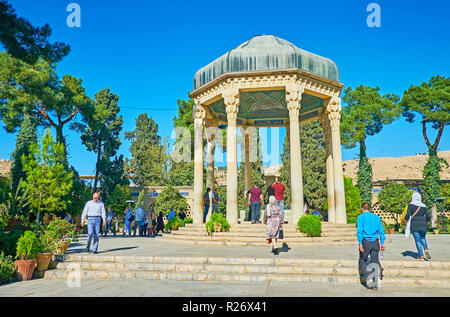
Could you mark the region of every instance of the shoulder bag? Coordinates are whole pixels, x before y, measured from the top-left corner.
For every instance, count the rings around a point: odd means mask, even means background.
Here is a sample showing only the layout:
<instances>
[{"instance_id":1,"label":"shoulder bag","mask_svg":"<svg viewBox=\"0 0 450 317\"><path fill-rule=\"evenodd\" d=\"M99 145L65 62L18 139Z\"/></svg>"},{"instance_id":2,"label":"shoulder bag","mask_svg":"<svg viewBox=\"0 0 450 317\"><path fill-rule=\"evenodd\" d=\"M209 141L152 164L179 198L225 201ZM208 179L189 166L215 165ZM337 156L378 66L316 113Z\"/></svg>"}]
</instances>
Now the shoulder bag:
<instances>
[{"instance_id":1,"label":"shoulder bag","mask_svg":"<svg viewBox=\"0 0 450 317\"><path fill-rule=\"evenodd\" d=\"M409 237L410 235L410 230L411 222L412 218L416 215L419 210L420 210L421 206L419 206L416 211L410 218L407 222L405 232L405 237Z\"/></svg>"}]
</instances>

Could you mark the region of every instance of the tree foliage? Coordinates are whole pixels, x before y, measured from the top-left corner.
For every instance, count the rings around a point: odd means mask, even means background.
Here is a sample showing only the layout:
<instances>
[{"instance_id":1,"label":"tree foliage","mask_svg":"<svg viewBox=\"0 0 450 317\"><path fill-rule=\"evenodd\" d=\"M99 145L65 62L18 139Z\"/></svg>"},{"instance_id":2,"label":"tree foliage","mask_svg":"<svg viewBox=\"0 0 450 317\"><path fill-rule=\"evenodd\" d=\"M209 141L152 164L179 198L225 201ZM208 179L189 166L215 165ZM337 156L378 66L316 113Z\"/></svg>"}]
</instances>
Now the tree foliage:
<instances>
[{"instance_id":1,"label":"tree foliage","mask_svg":"<svg viewBox=\"0 0 450 317\"><path fill-rule=\"evenodd\" d=\"M118 116L120 109L118 105L119 97L111 92L109 88L101 90L95 94L95 98L93 102L93 106L90 112L86 113L85 120L88 125L80 124L78 126L83 132L81 138L82 142L88 150L97 154L95 179L94 182L94 191L97 191L97 181L108 168L109 159L115 155L121 144L119 135L122 129L123 120L122 116Z\"/></svg>"},{"instance_id":2,"label":"tree foliage","mask_svg":"<svg viewBox=\"0 0 450 317\"><path fill-rule=\"evenodd\" d=\"M445 161L437 156L438 147L445 128L450 122L450 78L438 75L431 78L428 82L424 82L419 86L411 85L404 93L401 103L403 110L403 115L408 122L414 122L417 115L421 115L422 134L429 153L429 159L423 170L423 175L425 183L423 188L424 192L424 202L429 207L433 206L439 194L439 182L440 178L439 174L442 163L447 164ZM435 140L432 144L428 135L427 127L430 123L433 129L437 130L437 135Z\"/></svg>"},{"instance_id":3,"label":"tree foliage","mask_svg":"<svg viewBox=\"0 0 450 317\"><path fill-rule=\"evenodd\" d=\"M73 173L68 173L63 164L62 159L64 155L64 148L62 144L58 142L54 142L49 129L47 129L42 141L30 147L30 155L22 157L24 169L27 175L22 187L27 188L31 207L36 212L36 223L38 223L41 212L51 213L59 211L65 208L68 201L61 198L68 194L71 189Z\"/></svg>"},{"instance_id":4,"label":"tree foliage","mask_svg":"<svg viewBox=\"0 0 450 317\"><path fill-rule=\"evenodd\" d=\"M168 160L167 155L167 144L162 144L161 138L158 134L158 126L152 118L143 113L136 118L136 126L135 131L125 132L125 138L131 141L130 151L133 158L128 162L127 167L130 173L131 178L135 184L142 186L166 185L167 167Z\"/></svg>"},{"instance_id":5,"label":"tree foliage","mask_svg":"<svg viewBox=\"0 0 450 317\"><path fill-rule=\"evenodd\" d=\"M53 32L48 24L41 27L35 27L25 19L17 16L13 7L9 4L7 0L0 0L0 41L6 49L11 55L24 61L33 64L41 57L48 61L53 62L59 61L68 54L70 50L70 46L66 44L58 42L51 44L48 40Z\"/></svg>"},{"instance_id":6,"label":"tree foliage","mask_svg":"<svg viewBox=\"0 0 450 317\"><path fill-rule=\"evenodd\" d=\"M344 92L343 99L346 104L343 108L341 114L341 143L346 148L354 148L358 142L360 147L358 178L357 186L360 190L362 199L370 203L372 199L372 169L367 159L366 148L366 138L381 132L383 126L391 123L399 117L401 113L401 107L399 107L399 96L392 94L379 95L379 87L374 88L362 85L356 88L347 87Z\"/></svg>"},{"instance_id":7,"label":"tree foliage","mask_svg":"<svg viewBox=\"0 0 450 317\"><path fill-rule=\"evenodd\" d=\"M407 188L405 184L401 184L392 182L383 187L383 190L379 193L378 198L378 203L381 210L391 213L397 224L399 227L399 217L403 212L405 208L411 200L412 192Z\"/></svg>"},{"instance_id":8,"label":"tree foliage","mask_svg":"<svg viewBox=\"0 0 450 317\"><path fill-rule=\"evenodd\" d=\"M181 195L177 189L170 185L162 190L157 199L155 205L155 210L157 213L162 212L165 217L169 214L171 207L177 215L181 210L188 211L188 205L186 201L186 198Z\"/></svg>"},{"instance_id":9,"label":"tree foliage","mask_svg":"<svg viewBox=\"0 0 450 317\"><path fill-rule=\"evenodd\" d=\"M361 213L361 209L362 201L360 191L358 187L353 184L353 179L349 177L344 177L344 184L345 198L347 218L347 223L356 223L356 219Z\"/></svg>"}]
</instances>

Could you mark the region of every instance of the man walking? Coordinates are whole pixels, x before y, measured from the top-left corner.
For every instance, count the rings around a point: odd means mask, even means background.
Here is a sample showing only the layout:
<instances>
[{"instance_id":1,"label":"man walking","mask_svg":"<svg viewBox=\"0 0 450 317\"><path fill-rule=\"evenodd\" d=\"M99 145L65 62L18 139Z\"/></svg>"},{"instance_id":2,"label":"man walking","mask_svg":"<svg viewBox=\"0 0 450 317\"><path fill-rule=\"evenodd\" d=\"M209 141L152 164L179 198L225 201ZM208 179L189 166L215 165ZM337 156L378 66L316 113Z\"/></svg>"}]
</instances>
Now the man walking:
<instances>
[{"instance_id":1,"label":"man walking","mask_svg":"<svg viewBox=\"0 0 450 317\"><path fill-rule=\"evenodd\" d=\"M276 201L279 205L281 209L282 217L284 223L284 195L285 187L281 182L281 178L277 176L276 181L272 186L273 190L274 190L274 194Z\"/></svg>"},{"instance_id":2,"label":"man walking","mask_svg":"<svg viewBox=\"0 0 450 317\"><path fill-rule=\"evenodd\" d=\"M361 281L368 289L377 289L378 285L378 278L382 271L381 265L379 261L379 250L384 251L385 249L384 243L385 239L384 229L380 217L370 212L368 203L362 203L362 214L357 219L357 236L359 244L359 266ZM368 270L367 262L370 255L370 261L369 268ZM375 276L372 276L373 270L375 270Z\"/></svg>"},{"instance_id":3,"label":"man walking","mask_svg":"<svg viewBox=\"0 0 450 317\"><path fill-rule=\"evenodd\" d=\"M135 218L134 237L136 236L136 230L138 226L139 228L139 236L143 236L144 225L145 217L145 212L142 206L142 204L140 204L134 213Z\"/></svg>"},{"instance_id":4,"label":"man walking","mask_svg":"<svg viewBox=\"0 0 450 317\"><path fill-rule=\"evenodd\" d=\"M94 254L97 254L98 248L99 237L101 224L103 218L103 225L107 224L106 223L106 214L104 204L100 200L100 193L93 193L93 200L87 202L83 210L81 222L83 224L87 218L88 235L87 240L86 251L89 252L92 238L94 238L93 251Z\"/></svg>"},{"instance_id":5,"label":"man walking","mask_svg":"<svg viewBox=\"0 0 450 317\"><path fill-rule=\"evenodd\" d=\"M262 190L260 189L256 183L255 183L253 188L250 190L248 199L248 203L251 207L252 220L252 224L258 223L259 224L260 223L259 218L260 220L260 204L264 202L264 198Z\"/></svg>"},{"instance_id":6,"label":"man walking","mask_svg":"<svg viewBox=\"0 0 450 317\"><path fill-rule=\"evenodd\" d=\"M212 195L212 213L219 213L218 204L219 206L220 199L217 188L214 188Z\"/></svg>"},{"instance_id":7,"label":"man walking","mask_svg":"<svg viewBox=\"0 0 450 317\"><path fill-rule=\"evenodd\" d=\"M116 236L116 233L112 227L112 220L114 216L114 214L111 208L112 207L109 207L106 221L106 226L104 236L106 237L110 229L114 236Z\"/></svg>"}]
</instances>

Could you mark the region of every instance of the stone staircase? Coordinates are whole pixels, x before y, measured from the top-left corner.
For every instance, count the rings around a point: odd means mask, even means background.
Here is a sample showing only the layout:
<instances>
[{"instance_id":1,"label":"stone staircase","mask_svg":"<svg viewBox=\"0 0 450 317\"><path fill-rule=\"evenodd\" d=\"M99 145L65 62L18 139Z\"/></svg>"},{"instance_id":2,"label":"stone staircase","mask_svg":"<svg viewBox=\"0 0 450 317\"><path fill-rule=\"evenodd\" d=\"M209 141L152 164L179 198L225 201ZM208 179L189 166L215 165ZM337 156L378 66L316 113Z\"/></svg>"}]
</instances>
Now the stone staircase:
<instances>
[{"instance_id":1,"label":"stone staircase","mask_svg":"<svg viewBox=\"0 0 450 317\"><path fill-rule=\"evenodd\" d=\"M282 258L275 257L259 258L234 258L199 256L110 256L88 255L70 255L65 257L64 262L53 262L53 268L45 272L44 278L82 279L124 279L157 280L200 281L277 282L314 283L360 285L358 275L357 260L346 260ZM405 286L417 286L443 288L450 288L450 262L382 261L385 276L380 285Z\"/></svg>"},{"instance_id":2,"label":"stone staircase","mask_svg":"<svg viewBox=\"0 0 450 317\"><path fill-rule=\"evenodd\" d=\"M251 222L245 222L231 226L229 232L216 232L212 236L208 236L204 224L189 224L162 236L162 240L193 245L201 245L218 246L222 245L231 246L266 246L267 242L265 238L265 226L262 224L251 224ZM303 233L299 232L293 225L284 224L284 239L279 241L279 243L286 243L290 247L327 246L342 246L357 245L356 232L355 224L346 224L338 225L326 223L322 223L322 232L320 237L308 237Z\"/></svg>"}]
</instances>

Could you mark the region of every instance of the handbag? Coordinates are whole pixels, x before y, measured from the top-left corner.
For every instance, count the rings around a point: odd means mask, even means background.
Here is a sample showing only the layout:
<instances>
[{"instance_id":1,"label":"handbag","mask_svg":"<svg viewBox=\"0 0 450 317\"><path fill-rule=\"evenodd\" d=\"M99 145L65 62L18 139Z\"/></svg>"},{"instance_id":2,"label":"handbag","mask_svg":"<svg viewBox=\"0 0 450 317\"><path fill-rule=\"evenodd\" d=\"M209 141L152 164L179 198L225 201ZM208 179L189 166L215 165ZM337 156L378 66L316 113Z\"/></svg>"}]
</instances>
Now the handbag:
<instances>
[{"instance_id":1,"label":"handbag","mask_svg":"<svg viewBox=\"0 0 450 317\"><path fill-rule=\"evenodd\" d=\"M280 229L279 232L279 239L284 239L284 234L283 229Z\"/></svg>"},{"instance_id":2,"label":"handbag","mask_svg":"<svg viewBox=\"0 0 450 317\"><path fill-rule=\"evenodd\" d=\"M420 210L421 206L419 206L416 211L410 218L407 222L405 230L405 237L409 237L410 235L410 230L411 222L412 218L416 215L419 210Z\"/></svg>"}]
</instances>

